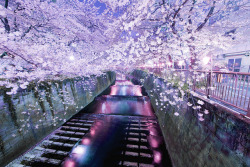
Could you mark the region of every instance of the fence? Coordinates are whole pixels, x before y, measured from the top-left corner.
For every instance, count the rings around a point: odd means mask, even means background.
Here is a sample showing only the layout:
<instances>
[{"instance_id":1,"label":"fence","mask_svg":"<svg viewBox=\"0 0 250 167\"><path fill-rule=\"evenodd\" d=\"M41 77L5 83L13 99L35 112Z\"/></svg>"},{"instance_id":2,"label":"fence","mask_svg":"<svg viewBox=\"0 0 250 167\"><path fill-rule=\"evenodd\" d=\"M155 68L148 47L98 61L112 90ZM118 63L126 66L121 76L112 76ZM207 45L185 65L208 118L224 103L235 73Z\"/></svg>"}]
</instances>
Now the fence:
<instances>
[{"instance_id":1,"label":"fence","mask_svg":"<svg viewBox=\"0 0 250 167\"><path fill-rule=\"evenodd\" d=\"M190 81L189 88L197 92L201 93L205 95L209 98L213 98L220 101L224 103L245 111L246 115L250 118L250 73L234 72L209 71L193 70L182 70L180 69L168 70L161 68L146 68L150 72L158 74L165 77L166 79L170 79L174 76L179 77L179 80L183 80L187 83L188 79Z\"/></svg>"}]
</instances>

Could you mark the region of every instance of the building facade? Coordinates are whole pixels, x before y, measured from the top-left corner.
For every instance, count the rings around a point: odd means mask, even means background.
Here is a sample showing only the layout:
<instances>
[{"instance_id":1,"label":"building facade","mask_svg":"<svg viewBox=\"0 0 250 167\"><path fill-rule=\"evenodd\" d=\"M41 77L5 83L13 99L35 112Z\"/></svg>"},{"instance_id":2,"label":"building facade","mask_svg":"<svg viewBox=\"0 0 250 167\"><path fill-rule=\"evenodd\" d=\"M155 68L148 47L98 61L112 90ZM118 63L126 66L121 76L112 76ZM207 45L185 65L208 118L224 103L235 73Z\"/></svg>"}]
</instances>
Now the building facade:
<instances>
[{"instance_id":1,"label":"building facade","mask_svg":"<svg viewBox=\"0 0 250 167\"><path fill-rule=\"evenodd\" d=\"M214 57L214 62L220 62L225 65L225 67L228 71L235 72L246 72L250 73L250 50L246 50L248 51L237 52L227 53L218 55Z\"/></svg>"}]
</instances>

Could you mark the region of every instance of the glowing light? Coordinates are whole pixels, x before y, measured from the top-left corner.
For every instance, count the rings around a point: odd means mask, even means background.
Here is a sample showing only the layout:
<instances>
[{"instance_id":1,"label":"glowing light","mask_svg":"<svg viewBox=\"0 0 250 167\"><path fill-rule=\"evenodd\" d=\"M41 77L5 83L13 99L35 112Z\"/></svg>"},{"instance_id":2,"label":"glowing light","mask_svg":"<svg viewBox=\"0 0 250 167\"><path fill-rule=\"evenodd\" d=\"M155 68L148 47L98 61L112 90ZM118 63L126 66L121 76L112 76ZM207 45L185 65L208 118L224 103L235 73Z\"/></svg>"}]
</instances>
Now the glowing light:
<instances>
[{"instance_id":1,"label":"glowing light","mask_svg":"<svg viewBox=\"0 0 250 167\"><path fill-rule=\"evenodd\" d=\"M86 151L86 147L81 145L80 145L76 147L75 147L72 152L72 154L74 154L83 155Z\"/></svg>"},{"instance_id":2,"label":"glowing light","mask_svg":"<svg viewBox=\"0 0 250 167\"><path fill-rule=\"evenodd\" d=\"M158 148L161 142L162 142L161 139L157 138L157 136L149 135L148 139L149 143L152 148Z\"/></svg>"},{"instance_id":3,"label":"glowing light","mask_svg":"<svg viewBox=\"0 0 250 167\"><path fill-rule=\"evenodd\" d=\"M148 60L146 64L151 65L155 64L154 63L152 60Z\"/></svg>"},{"instance_id":4,"label":"glowing light","mask_svg":"<svg viewBox=\"0 0 250 167\"><path fill-rule=\"evenodd\" d=\"M171 66L171 62L168 62L167 65L170 66Z\"/></svg>"},{"instance_id":5,"label":"glowing light","mask_svg":"<svg viewBox=\"0 0 250 167\"><path fill-rule=\"evenodd\" d=\"M161 162L162 158L162 156L160 152L156 151L154 153L154 162L159 164Z\"/></svg>"},{"instance_id":6,"label":"glowing light","mask_svg":"<svg viewBox=\"0 0 250 167\"><path fill-rule=\"evenodd\" d=\"M177 112L174 113L175 116L179 116L179 113Z\"/></svg>"},{"instance_id":7,"label":"glowing light","mask_svg":"<svg viewBox=\"0 0 250 167\"><path fill-rule=\"evenodd\" d=\"M81 158L82 157L86 154L87 150L87 147L83 145L79 145L73 149L72 152L72 156L77 159Z\"/></svg>"},{"instance_id":8,"label":"glowing light","mask_svg":"<svg viewBox=\"0 0 250 167\"><path fill-rule=\"evenodd\" d=\"M64 164L63 163L63 167L75 167L76 166L76 162L75 162L72 160L66 160Z\"/></svg>"},{"instance_id":9,"label":"glowing light","mask_svg":"<svg viewBox=\"0 0 250 167\"><path fill-rule=\"evenodd\" d=\"M102 113L105 113L106 109L106 104L105 101L102 105L102 109L101 107Z\"/></svg>"},{"instance_id":10,"label":"glowing light","mask_svg":"<svg viewBox=\"0 0 250 167\"><path fill-rule=\"evenodd\" d=\"M73 47L77 47L77 44L75 43L72 44Z\"/></svg>"},{"instance_id":11,"label":"glowing light","mask_svg":"<svg viewBox=\"0 0 250 167\"><path fill-rule=\"evenodd\" d=\"M199 117L199 121L204 121L204 118L203 117Z\"/></svg>"},{"instance_id":12,"label":"glowing light","mask_svg":"<svg viewBox=\"0 0 250 167\"><path fill-rule=\"evenodd\" d=\"M137 87L135 94L137 96L143 96L142 93L141 87Z\"/></svg>"},{"instance_id":13,"label":"glowing light","mask_svg":"<svg viewBox=\"0 0 250 167\"><path fill-rule=\"evenodd\" d=\"M156 129L152 127L149 128L150 135L157 136L158 134L158 133L157 129Z\"/></svg>"},{"instance_id":14,"label":"glowing light","mask_svg":"<svg viewBox=\"0 0 250 167\"><path fill-rule=\"evenodd\" d=\"M86 145L90 145L91 141L89 138L85 138L83 139L82 140L82 144Z\"/></svg>"},{"instance_id":15,"label":"glowing light","mask_svg":"<svg viewBox=\"0 0 250 167\"><path fill-rule=\"evenodd\" d=\"M182 66L184 63L184 61L179 61L178 64L180 66Z\"/></svg>"},{"instance_id":16,"label":"glowing light","mask_svg":"<svg viewBox=\"0 0 250 167\"><path fill-rule=\"evenodd\" d=\"M115 83L115 85L133 85L131 81L125 80L117 80Z\"/></svg>"},{"instance_id":17,"label":"glowing light","mask_svg":"<svg viewBox=\"0 0 250 167\"><path fill-rule=\"evenodd\" d=\"M74 56L70 56L69 59L69 60L74 61L75 59L75 57Z\"/></svg>"},{"instance_id":18,"label":"glowing light","mask_svg":"<svg viewBox=\"0 0 250 167\"><path fill-rule=\"evenodd\" d=\"M202 60L203 64L205 65L209 63L210 59L209 57L204 57Z\"/></svg>"},{"instance_id":19,"label":"glowing light","mask_svg":"<svg viewBox=\"0 0 250 167\"><path fill-rule=\"evenodd\" d=\"M121 88L121 95L125 96L127 93L126 94L127 90L127 88L128 87L124 86L122 87Z\"/></svg>"},{"instance_id":20,"label":"glowing light","mask_svg":"<svg viewBox=\"0 0 250 167\"><path fill-rule=\"evenodd\" d=\"M110 95L117 95L117 90L118 90L117 86L111 86L111 91Z\"/></svg>"},{"instance_id":21,"label":"glowing light","mask_svg":"<svg viewBox=\"0 0 250 167\"><path fill-rule=\"evenodd\" d=\"M90 132L91 136L94 136L96 134L96 130L95 129L91 129Z\"/></svg>"}]
</instances>

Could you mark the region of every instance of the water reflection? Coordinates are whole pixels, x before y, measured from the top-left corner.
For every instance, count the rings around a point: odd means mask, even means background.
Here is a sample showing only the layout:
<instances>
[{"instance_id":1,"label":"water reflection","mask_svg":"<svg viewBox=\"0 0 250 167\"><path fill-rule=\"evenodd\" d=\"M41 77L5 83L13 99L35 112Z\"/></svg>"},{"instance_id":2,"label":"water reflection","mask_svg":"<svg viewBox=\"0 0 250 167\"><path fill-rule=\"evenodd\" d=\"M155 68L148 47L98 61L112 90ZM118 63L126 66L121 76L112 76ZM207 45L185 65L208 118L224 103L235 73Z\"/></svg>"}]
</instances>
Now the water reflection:
<instances>
[{"instance_id":1,"label":"water reflection","mask_svg":"<svg viewBox=\"0 0 250 167\"><path fill-rule=\"evenodd\" d=\"M65 167L96 166L119 166L126 166L125 161L137 162L137 166L145 165L153 166L171 166L171 164L167 164L167 155L163 138L159 127L156 121L150 101L150 99L146 96L142 96L141 86L132 85L124 85L132 83L128 81L117 81L115 85L111 87L111 93L108 95L104 95L96 98L93 104L85 110L83 110L83 114L87 112L93 115L96 114L99 116L92 125L89 131L78 143L72 151L70 155L63 165ZM148 153L146 153L139 149L143 149Z\"/></svg>"},{"instance_id":2,"label":"water reflection","mask_svg":"<svg viewBox=\"0 0 250 167\"><path fill-rule=\"evenodd\" d=\"M111 91L110 95L114 95L127 96L142 96L142 93L141 86L133 86L125 85L127 86L119 85L113 85L115 86L111 86Z\"/></svg>"},{"instance_id":3,"label":"water reflection","mask_svg":"<svg viewBox=\"0 0 250 167\"><path fill-rule=\"evenodd\" d=\"M9 89L2 88L0 92L0 166L4 166L33 145L38 141L39 141L60 125L64 121L68 119L78 111L79 107L87 105L92 99L88 98L85 92L92 92L92 96L96 96L106 88L109 84L109 83L114 81L114 73L108 73L98 77L101 78L97 81L94 76L90 79L86 80L83 78L66 79L62 81L52 81L48 80L43 82L32 83L25 89L19 89L16 95L8 95ZM55 166L53 165L43 165L46 166ZM86 88L84 91L82 87ZM77 83L73 81L78 81Z\"/></svg>"},{"instance_id":4,"label":"water reflection","mask_svg":"<svg viewBox=\"0 0 250 167\"><path fill-rule=\"evenodd\" d=\"M125 80L116 80L115 85L127 85L125 86L129 85L133 85L134 87L134 85L131 81Z\"/></svg>"},{"instance_id":5,"label":"water reflection","mask_svg":"<svg viewBox=\"0 0 250 167\"><path fill-rule=\"evenodd\" d=\"M3 140L1 134L0 135L0 150L2 153L3 155L5 150Z\"/></svg>"},{"instance_id":6,"label":"water reflection","mask_svg":"<svg viewBox=\"0 0 250 167\"><path fill-rule=\"evenodd\" d=\"M12 99L11 95L9 95L8 96L7 91L8 90L4 89L3 96L3 100L7 107L8 107L8 111L10 114L10 118L11 116L12 121L17 128L19 128L19 123L18 125L17 118L16 109Z\"/></svg>"},{"instance_id":7,"label":"water reflection","mask_svg":"<svg viewBox=\"0 0 250 167\"><path fill-rule=\"evenodd\" d=\"M106 95L108 96L103 96L96 98L96 100L94 104L88 108L85 112L99 114L110 114L129 115L135 115L150 116L154 116L150 100L148 97L137 97L139 98L129 97L112 96Z\"/></svg>"},{"instance_id":8,"label":"water reflection","mask_svg":"<svg viewBox=\"0 0 250 167\"><path fill-rule=\"evenodd\" d=\"M110 152L120 144L121 139L123 139L123 135L120 135L122 131L123 134L125 129L121 123L124 119L121 117L112 117L106 116L108 117L102 118L104 120L96 120L95 122L90 129L89 133L84 136L79 144L72 151L69 158L67 159L63 165L65 167L91 166L103 166L105 160L109 155Z\"/></svg>"},{"instance_id":9,"label":"water reflection","mask_svg":"<svg viewBox=\"0 0 250 167\"><path fill-rule=\"evenodd\" d=\"M162 156L161 152L157 151L153 151L154 159L154 163L156 164L160 164L162 160Z\"/></svg>"},{"instance_id":10,"label":"water reflection","mask_svg":"<svg viewBox=\"0 0 250 167\"><path fill-rule=\"evenodd\" d=\"M155 133L152 136L150 130L153 129L159 129L158 123L150 127L144 126L151 122L148 117L133 117L127 116L107 115L103 115L97 119L96 119L89 131L80 141L74 148L71 152L69 157L66 160L63 165L63 167L101 166L117 166L123 161L135 161L139 164L141 163L145 165L145 163L149 164L153 164L155 166L171 166L166 159L167 155L163 138L161 133ZM138 130L134 127L136 125L135 121L136 122L143 127L138 126ZM140 135L136 137L136 133L140 132ZM135 148L139 148L139 147L143 150L135 149ZM143 128L143 131L138 131ZM142 158L144 157L146 161Z\"/></svg>"}]
</instances>

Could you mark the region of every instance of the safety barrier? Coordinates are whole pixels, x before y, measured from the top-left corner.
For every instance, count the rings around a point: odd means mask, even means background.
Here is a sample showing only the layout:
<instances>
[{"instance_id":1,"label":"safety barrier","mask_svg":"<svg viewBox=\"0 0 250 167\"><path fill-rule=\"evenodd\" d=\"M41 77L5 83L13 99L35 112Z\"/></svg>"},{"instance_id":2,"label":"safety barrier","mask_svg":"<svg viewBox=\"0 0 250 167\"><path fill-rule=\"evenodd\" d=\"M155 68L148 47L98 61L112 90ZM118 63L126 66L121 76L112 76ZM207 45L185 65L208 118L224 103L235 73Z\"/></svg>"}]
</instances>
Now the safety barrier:
<instances>
[{"instance_id":1,"label":"safety barrier","mask_svg":"<svg viewBox=\"0 0 250 167\"><path fill-rule=\"evenodd\" d=\"M141 68L142 70L146 70L153 73L161 76L168 80L178 79L178 81L182 81L188 84L190 90L206 95L209 98L213 98L227 104L245 111L247 116L250 117L250 73L236 72L209 71L196 70L178 69L153 68Z\"/></svg>"}]
</instances>

